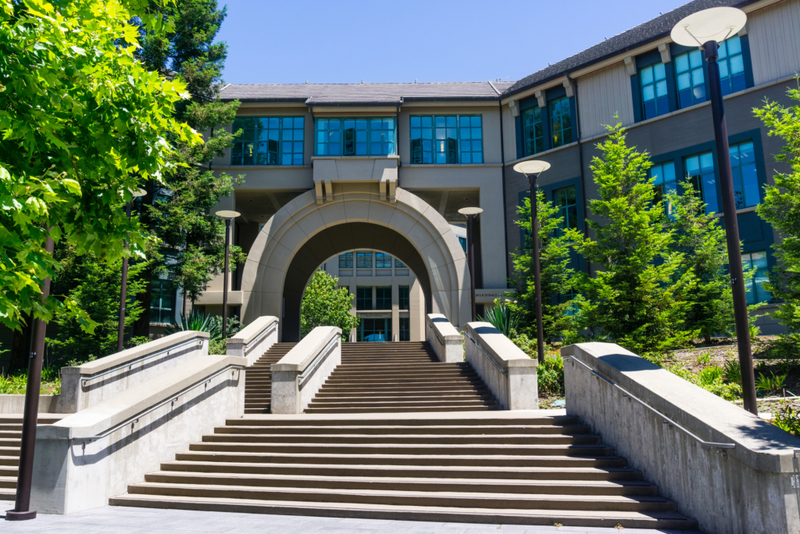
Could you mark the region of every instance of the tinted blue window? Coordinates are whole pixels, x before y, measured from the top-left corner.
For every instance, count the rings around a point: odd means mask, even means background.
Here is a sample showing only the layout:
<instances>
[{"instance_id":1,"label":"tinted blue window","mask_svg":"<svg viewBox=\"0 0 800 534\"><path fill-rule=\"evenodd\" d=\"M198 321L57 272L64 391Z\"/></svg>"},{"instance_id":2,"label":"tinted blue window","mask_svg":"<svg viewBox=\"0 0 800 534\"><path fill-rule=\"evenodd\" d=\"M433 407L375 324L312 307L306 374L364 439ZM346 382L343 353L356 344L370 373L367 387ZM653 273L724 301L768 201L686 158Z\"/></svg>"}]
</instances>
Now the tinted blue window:
<instances>
[{"instance_id":1,"label":"tinted blue window","mask_svg":"<svg viewBox=\"0 0 800 534\"><path fill-rule=\"evenodd\" d=\"M483 163L482 150L482 121L481 116L457 116L411 116L409 124L410 128L411 162L417 164L434 163L445 164L468 163Z\"/></svg>"},{"instance_id":2,"label":"tinted blue window","mask_svg":"<svg viewBox=\"0 0 800 534\"><path fill-rule=\"evenodd\" d=\"M315 145L316 155L325 156L369 156L392 155L396 153L396 122L394 118L360 118L326 119L321 118L316 120L316 140Z\"/></svg>"},{"instance_id":3,"label":"tinted blue window","mask_svg":"<svg viewBox=\"0 0 800 534\"><path fill-rule=\"evenodd\" d=\"M544 126L542 108L535 106L522 112L523 144L524 155L527 156L540 152L544 150Z\"/></svg>"},{"instance_id":4,"label":"tinted blue window","mask_svg":"<svg viewBox=\"0 0 800 534\"><path fill-rule=\"evenodd\" d=\"M754 206L760 203L760 199L758 179L754 154L754 147L752 142L746 142L730 147L731 164L736 205L737 209Z\"/></svg>"},{"instance_id":5,"label":"tinted blue window","mask_svg":"<svg viewBox=\"0 0 800 534\"><path fill-rule=\"evenodd\" d=\"M239 117L234 120L233 131L242 130L243 134L235 139L232 149L231 165L303 165L304 117L271 117L267 118L251 117Z\"/></svg>"},{"instance_id":6,"label":"tinted blue window","mask_svg":"<svg viewBox=\"0 0 800 534\"><path fill-rule=\"evenodd\" d=\"M744 270L753 270L753 276L747 287L746 298L749 305L761 302L769 302L771 298L771 294L766 290L765 285L768 281L768 265L766 252L760 251L761 252L742 253L742 263Z\"/></svg>"},{"instance_id":7,"label":"tinted blue window","mask_svg":"<svg viewBox=\"0 0 800 534\"><path fill-rule=\"evenodd\" d=\"M668 95L665 64L661 63L643 68L639 72L642 98L643 112L643 119L649 119L667 113L669 110Z\"/></svg>"},{"instance_id":8,"label":"tinted blue window","mask_svg":"<svg viewBox=\"0 0 800 534\"><path fill-rule=\"evenodd\" d=\"M677 192L677 183L674 162L667 162L662 164L652 166L650 170L650 175L653 180L653 184L656 191L654 202L663 202L668 192ZM667 215L671 215L671 205L664 201L664 208Z\"/></svg>"},{"instance_id":9,"label":"tinted blue window","mask_svg":"<svg viewBox=\"0 0 800 534\"><path fill-rule=\"evenodd\" d=\"M676 82L678 93L679 107L683 108L706 101L706 92L703 65L703 56L701 51L697 50L677 56L674 60L676 72Z\"/></svg>"},{"instance_id":10,"label":"tinted blue window","mask_svg":"<svg viewBox=\"0 0 800 534\"><path fill-rule=\"evenodd\" d=\"M572 142L572 128L569 97L564 97L549 103L550 121L550 131L552 142L552 148L564 145Z\"/></svg>"},{"instance_id":11,"label":"tinted blue window","mask_svg":"<svg viewBox=\"0 0 800 534\"><path fill-rule=\"evenodd\" d=\"M725 95L746 89L744 61L740 36L735 36L728 39L719 45L719 57L718 61L720 70L722 93Z\"/></svg>"},{"instance_id":12,"label":"tinted blue window","mask_svg":"<svg viewBox=\"0 0 800 534\"><path fill-rule=\"evenodd\" d=\"M714 164L712 151L699 155L686 158L684 161L687 174L691 179L702 200L706 203L706 213L719 212L717 196Z\"/></svg>"}]
</instances>

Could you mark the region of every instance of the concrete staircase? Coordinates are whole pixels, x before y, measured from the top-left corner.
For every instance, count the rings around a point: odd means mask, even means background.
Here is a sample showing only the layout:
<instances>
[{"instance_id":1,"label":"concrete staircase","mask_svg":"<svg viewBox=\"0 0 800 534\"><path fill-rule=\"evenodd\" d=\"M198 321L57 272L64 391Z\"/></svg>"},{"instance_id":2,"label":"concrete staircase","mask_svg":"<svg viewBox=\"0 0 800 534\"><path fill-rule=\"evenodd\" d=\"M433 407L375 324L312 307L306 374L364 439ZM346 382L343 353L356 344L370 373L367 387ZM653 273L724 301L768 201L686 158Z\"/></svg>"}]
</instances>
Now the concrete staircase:
<instances>
[{"instance_id":1,"label":"concrete staircase","mask_svg":"<svg viewBox=\"0 0 800 534\"><path fill-rule=\"evenodd\" d=\"M245 414L263 414L270 413L271 391L271 382L272 378L271 365L276 363L294 347L297 343L275 343L251 366L246 369L245 380Z\"/></svg>"},{"instance_id":2,"label":"concrete staircase","mask_svg":"<svg viewBox=\"0 0 800 534\"><path fill-rule=\"evenodd\" d=\"M536 412L476 412L452 413L254 416L231 420L153 473L147 474L144 482L129 485L128 494L111 499L111 505L263 513L442 521L609 527L696 530L696 522L676 512L676 503L659 496L656 487L646 481L575 417L540 415Z\"/></svg>"},{"instance_id":3,"label":"concrete staircase","mask_svg":"<svg viewBox=\"0 0 800 534\"><path fill-rule=\"evenodd\" d=\"M16 496L16 489L20 456L23 418L23 414L0 414L0 500L14 500ZM38 418L39 424L52 424L63 418L63 414L40 414Z\"/></svg>"},{"instance_id":4,"label":"concrete staircase","mask_svg":"<svg viewBox=\"0 0 800 534\"><path fill-rule=\"evenodd\" d=\"M495 397L468 363L443 363L439 361L429 344L425 342L388 342L384 343L343 343L342 348L342 362L330 376L307 408L305 413L365 413L436 412L492 410L502 409Z\"/></svg>"}]
</instances>

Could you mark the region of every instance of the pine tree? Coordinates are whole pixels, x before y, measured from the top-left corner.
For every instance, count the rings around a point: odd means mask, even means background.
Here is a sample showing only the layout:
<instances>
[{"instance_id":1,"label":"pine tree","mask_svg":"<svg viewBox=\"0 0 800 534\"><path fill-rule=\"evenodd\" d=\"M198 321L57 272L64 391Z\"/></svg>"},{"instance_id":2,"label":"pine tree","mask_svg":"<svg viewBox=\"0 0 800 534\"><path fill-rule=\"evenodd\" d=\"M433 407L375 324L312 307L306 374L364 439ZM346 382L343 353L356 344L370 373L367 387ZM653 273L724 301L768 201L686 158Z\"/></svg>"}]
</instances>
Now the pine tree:
<instances>
[{"instance_id":1,"label":"pine tree","mask_svg":"<svg viewBox=\"0 0 800 534\"><path fill-rule=\"evenodd\" d=\"M563 220L557 206L546 200L543 192L539 190L537 194L537 215L539 226L541 284L543 299L542 317L545 340L551 341L564 335L573 329L573 321L568 312L574 303L560 301L563 296L569 294L573 287L574 269L569 267L569 239L563 227ZM516 279L509 280L516 286L516 293L510 296L514 299L509 304L513 313L517 314L519 321L519 333L535 339L537 335L536 328L535 299L535 284L531 252L532 246L530 198L526 198L517 210L518 216L516 223L525 233L525 241L516 253L511 253Z\"/></svg>"},{"instance_id":2,"label":"pine tree","mask_svg":"<svg viewBox=\"0 0 800 534\"><path fill-rule=\"evenodd\" d=\"M720 219L705 212L706 205L701 199L691 180L687 178L682 184L682 191L680 195L673 191L666 196L672 209L666 224L673 230L674 239L669 249L679 254L680 259L675 278L679 280L688 274L694 279L690 290L685 293L687 305L685 320L687 327L698 330L707 344L713 335L730 333L734 327L734 319L732 293L729 276L726 270L728 259L725 231L720 224Z\"/></svg>"},{"instance_id":3,"label":"pine tree","mask_svg":"<svg viewBox=\"0 0 800 534\"><path fill-rule=\"evenodd\" d=\"M232 145L234 135L225 131L225 126L232 123L239 105L238 101L222 102L219 96L222 71L227 54L226 43L213 43L226 14L226 8L219 9L216 0L177 0L166 9L164 16L170 28L165 35L143 31L140 57L148 68L169 76L176 76L185 83L191 98L176 105L176 117L204 135L204 144L191 146L175 139L177 171L163 175L163 183L151 182L141 215L142 220L158 238L158 246L148 251L148 258L152 260L149 277L165 276L182 289L185 300L195 301L212 277L221 272L224 260L224 223L210 211L221 199L230 195L237 180L225 173L216 173L211 170L211 161ZM244 262L244 255L237 246L231 246L232 266ZM137 324L137 334L146 336L149 318L145 316ZM145 308L150 306L149 290L144 299Z\"/></svg>"},{"instance_id":4,"label":"pine tree","mask_svg":"<svg viewBox=\"0 0 800 534\"><path fill-rule=\"evenodd\" d=\"M800 89L795 88L788 91L788 97L798 103L791 106L784 106L778 103L767 101L763 107L753 111L770 130L768 135L781 137L785 143L781 154L775 156L777 162L784 164L789 172L776 172L774 176L775 185L765 187L764 201L758 206L758 215L781 233L784 238L773 247L780 265L772 271L768 288L780 303L779 308L774 315L789 331L781 336L783 342L795 347L800 346Z\"/></svg>"},{"instance_id":5,"label":"pine tree","mask_svg":"<svg viewBox=\"0 0 800 534\"><path fill-rule=\"evenodd\" d=\"M626 145L625 129L618 125L609 129L609 137L597 147L603 152L600 157L593 158L591 167L600 198L590 201L589 208L595 219L588 222L594 238L587 238L573 229L569 233L576 244L576 250L595 266L595 276L581 275L578 287L584 298L579 304L579 318L582 326L612 339L635 352L658 350L686 342L692 335L683 332L686 303L683 296L693 285L691 276L678 271L683 255L670 249L674 231L664 227L662 202L656 202L653 181L647 174L651 165L648 155Z\"/></svg>"}]
</instances>

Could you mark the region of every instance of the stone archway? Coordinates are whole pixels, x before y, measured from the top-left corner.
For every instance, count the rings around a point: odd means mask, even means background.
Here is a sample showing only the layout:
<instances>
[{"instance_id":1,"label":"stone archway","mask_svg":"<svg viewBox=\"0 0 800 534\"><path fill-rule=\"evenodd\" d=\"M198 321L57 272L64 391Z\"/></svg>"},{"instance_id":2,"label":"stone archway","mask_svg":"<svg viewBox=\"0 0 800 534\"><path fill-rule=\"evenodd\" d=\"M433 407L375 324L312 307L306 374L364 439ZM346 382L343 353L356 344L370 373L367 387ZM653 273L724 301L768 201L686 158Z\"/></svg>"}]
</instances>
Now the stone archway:
<instances>
[{"instance_id":1,"label":"stone archway","mask_svg":"<svg viewBox=\"0 0 800 534\"><path fill-rule=\"evenodd\" d=\"M313 189L296 197L275 214L262 229L249 252L242 279L243 321L247 323L262 315L274 315L281 319L282 340L286 341L299 339L299 313L303 289L316 268L333 255L357 248L366 248L380 250L396 256L416 273L425 294L427 312L443 313L454 325L461 325L469 320L469 276L465 255L449 224L435 209L408 191L398 188L394 204L381 199L378 185L333 184L333 199L318 203Z\"/></svg>"}]
</instances>

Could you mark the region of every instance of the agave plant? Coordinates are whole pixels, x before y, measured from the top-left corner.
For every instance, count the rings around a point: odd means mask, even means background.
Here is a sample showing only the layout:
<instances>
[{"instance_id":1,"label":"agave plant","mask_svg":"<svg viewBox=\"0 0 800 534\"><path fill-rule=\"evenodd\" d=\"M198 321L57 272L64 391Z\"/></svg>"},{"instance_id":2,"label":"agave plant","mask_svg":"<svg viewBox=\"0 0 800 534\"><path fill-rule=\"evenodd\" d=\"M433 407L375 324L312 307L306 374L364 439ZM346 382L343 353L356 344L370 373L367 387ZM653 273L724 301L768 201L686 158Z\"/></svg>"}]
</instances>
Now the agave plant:
<instances>
[{"instance_id":1,"label":"agave plant","mask_svg":"<svg viewBox=\"0 0 800 534\"><path fill-rule=\"evenodd\" d=\"M183 331L194 331L209 332L211 341L221 337L221 321L215 320L214 316L208 315L198 311L194 311L187 317L181 314L180 323L167 328L165 332L167 335Z\"/></svg>"},{"instance_id":2,"label":"agave plant","mask_svg":"<svg viewBox=\"0 0 800 534\"><path fill-rule=\"evenodd\" d=\"M489 323L505 335L509 336L512 330L517 330L518 324L518 318L512 312L509 306L503 302L498 302L482 317L478 319Z\"/></svg>"}]
</instances>

